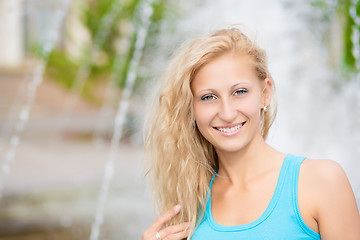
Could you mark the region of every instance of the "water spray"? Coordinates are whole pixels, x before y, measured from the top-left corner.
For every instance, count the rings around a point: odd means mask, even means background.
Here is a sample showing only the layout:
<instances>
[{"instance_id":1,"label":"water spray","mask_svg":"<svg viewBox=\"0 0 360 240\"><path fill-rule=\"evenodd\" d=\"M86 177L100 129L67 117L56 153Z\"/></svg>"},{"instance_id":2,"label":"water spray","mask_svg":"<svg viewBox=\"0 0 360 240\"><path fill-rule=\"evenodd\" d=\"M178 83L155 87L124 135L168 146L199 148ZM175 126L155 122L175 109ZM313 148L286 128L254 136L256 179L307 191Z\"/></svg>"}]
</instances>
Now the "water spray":
<instances>
[{"instance_id":1,"label":"water spray","mask_svg":"<svg viewBox=\"0 0 360 240\"><path fill-rule=\"evenodd\" d=\"M91 70L91 61L96 53L100 50L107 38L110 32L112 25L116 18L120 13L122 9L122 0L115 0L109 8L108 12L104 15L100 22L99 26L94 38L94 43L89 51L83 59L89 60L80 66L75 78L71 86L70 91L78 94L79 95L82 91L90 74ZM77 95L73 95L69 97L65 103L65 110L67 113L71 112L74 106L75 101L78 99ZM64 116L68 116L64 119L62 119L63 125L66 126L69 120L68 114L64 114Z\"/></svg>"},{"instance_id":2,"label":"water spray","mask_svg":"<svg viewBox=\"0 0 360 240\"><path fill-rule=\"evenodd\" d=\"M115 160L117 156L117 152L122 134L129 103L129 99L136 79L136 72L138 68L145 44L146 37L147 37L153 11L152 4L155 0L145 0L140 4L139 11L140 21L137 25L135 48L129 67L124 90L123 90L120 102L114 122L114 133L111 142L110 151L105 165L103 182L102 183L96 211L95 219L92 225L90 237L90 240L98 240L100 233L100 228L104 221L104 209L108 194L110 182L113 176L114 166Z\"/></svg>"},{"instance_id":3,"label":"water spray","mask_svg":"<svg viewBox=\"0 0 360 240\"><path fill-rule=\"evenodd\" d=\"M20 142L20 136L24 129L26 125L29 118L31 108L32 108L38 88L41 84L43 80L43 76L49 56L53 49L59 37L59 32L65 16L67 12L69 4L69 0L63 0L63 9L57 10L54 14L54 26L53 31L49 33L48 38L43 47L41 58L39 62L34 71L34 74L32 79L28 85L27 92L26 102L21 108L15 127L15 132L12 136L10 140L10 145L5 157L4 163L2 165L0 171L0 198L3 194L3 177L11 172L11 165L13 162L15 157L16 149Z\"/></svg>"}]
</instances>

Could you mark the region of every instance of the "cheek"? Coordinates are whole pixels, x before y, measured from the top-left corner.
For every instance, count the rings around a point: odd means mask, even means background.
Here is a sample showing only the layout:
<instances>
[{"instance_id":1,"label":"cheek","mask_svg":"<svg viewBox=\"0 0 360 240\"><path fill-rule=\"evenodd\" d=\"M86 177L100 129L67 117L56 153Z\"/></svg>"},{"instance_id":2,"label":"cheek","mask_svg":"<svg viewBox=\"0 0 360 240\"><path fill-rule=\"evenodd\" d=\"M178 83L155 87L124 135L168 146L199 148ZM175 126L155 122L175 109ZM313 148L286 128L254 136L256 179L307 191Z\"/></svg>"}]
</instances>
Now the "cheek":
<instances>
[{"instance_id":1,"label":"cheek","mask_svg":"<svg viewBox=\"0 0 360 240\"><path fill-rule=\"evenodd\" d=\"M245 115L250 118L258 118L260 117L261 103L258 98L249 98L244 101L239 102L237 109Z\"/></svg>"},{"instance_id":2,"label":"cheek","mask_svg":"<svg viewBox=\"0 0 360 240\"><path fill-rule=\"evenodd\" d=\"M202 130L206 128L210 125L216 114L216 113L213 108L211 108L204 106L200 106L196 104L195 103L193 108L194 110L194 116L198 127L201 133L203 133Z\"/></svg>"},{"instance_id":3,"label":"cheek","mask_svg":"<svg viewBox=\"0 0 360 240\"><path fill-rule=\"evenodd\" d=\"M195 103L194 110L194 115L195 119L197 122L198 123L206 122L207 117L208 119L209 111L206 110L206 108L198 106Z\"/></svg>"},{"instance_id":4,"label":"cheek","mask_svg":"<svg viewBox=\"0 0 360 240\"><path fill-rule=\"evenodd\" d=\"M241 108L241 110L242 114L251 119L258 118L260 117L260 108L259 108L249 105L246 106Z\"/></svg>"}]
</instances>

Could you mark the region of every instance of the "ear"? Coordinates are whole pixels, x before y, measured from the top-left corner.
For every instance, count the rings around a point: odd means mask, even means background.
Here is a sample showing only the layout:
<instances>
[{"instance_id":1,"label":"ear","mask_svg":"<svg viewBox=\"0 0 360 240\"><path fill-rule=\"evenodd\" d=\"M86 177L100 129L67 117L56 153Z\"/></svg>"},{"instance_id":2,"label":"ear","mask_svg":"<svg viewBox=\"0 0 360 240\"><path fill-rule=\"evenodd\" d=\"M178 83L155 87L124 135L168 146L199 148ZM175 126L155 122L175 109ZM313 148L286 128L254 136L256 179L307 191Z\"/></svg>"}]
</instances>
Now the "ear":
<instances>
[{"instance_id":1,"label":"ear","mask_svg":"<svg viewBox=\"0 0 360 240\"><path fill-rule=\"evenodd\" d=\"M271 102L272 94L272 83L269 78L267 78L264 80L265 86L264 85L263 100L263 104L262 108L266 107L264 106L269 106Z\"/></svg>"}]
</instances>

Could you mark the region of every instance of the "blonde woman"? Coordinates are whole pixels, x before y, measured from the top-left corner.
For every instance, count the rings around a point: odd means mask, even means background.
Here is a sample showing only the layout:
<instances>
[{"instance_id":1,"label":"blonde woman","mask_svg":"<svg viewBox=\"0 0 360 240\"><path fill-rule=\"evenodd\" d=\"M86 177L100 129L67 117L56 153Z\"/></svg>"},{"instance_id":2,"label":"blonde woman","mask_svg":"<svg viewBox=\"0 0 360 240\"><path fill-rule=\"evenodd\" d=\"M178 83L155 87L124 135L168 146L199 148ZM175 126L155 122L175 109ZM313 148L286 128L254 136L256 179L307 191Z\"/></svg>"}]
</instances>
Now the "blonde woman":
<instances>
[{"instance_id":1,"label":"blonde woman","mask_svg":"<svg viewBox=\"0 0 360 240\"><path fill-rule=\"evenodd\" d=\"M161 215L143 234L142 240L189 239L195 240L256 239L323 239L330 240L347 239L360 240L360 219L355 198L345 173L336 162L329 160L313 160L305 157L282 153L267 144L265 140L276 113L275 88L274 82L268 70L265 52L260 48L237 28L232 28L218 31L195 40L187 47L180 51L172 61L162 83L157 107L148 136L146 147L151 158L150 174L153 178L153 186L157 205Z\"/></svg>"}]
</instances>

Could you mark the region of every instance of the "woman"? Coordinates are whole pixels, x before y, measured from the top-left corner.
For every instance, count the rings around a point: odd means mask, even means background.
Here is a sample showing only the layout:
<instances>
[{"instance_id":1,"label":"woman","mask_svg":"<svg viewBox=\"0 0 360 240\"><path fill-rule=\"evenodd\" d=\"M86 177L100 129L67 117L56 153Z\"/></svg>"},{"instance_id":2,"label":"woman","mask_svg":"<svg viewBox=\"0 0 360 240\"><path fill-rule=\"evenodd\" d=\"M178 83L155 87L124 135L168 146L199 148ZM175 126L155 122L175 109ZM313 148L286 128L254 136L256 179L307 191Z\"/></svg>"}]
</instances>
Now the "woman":
<instances>
[{"instance_id":1,"label":"woman","mask_svg":"<svg viewBox=\"0 0 360 240\"><path fill-rule=\"evenodd\" d=\"M355 198L344 171L336 162L329 160L314 160L280 152L268 145L265 140L276 113L276 104L274 100L275 85L268 70L265 52L238 29L233 28L218 31L208 36L198 38L176 56L171 63L160 90L157 109L147 138L147 148L150 155L155 197L159 209L162 214L142 236L142 240L172 239L279 239L360 239L360 219Z\"/></svg>"}]
</instances>

